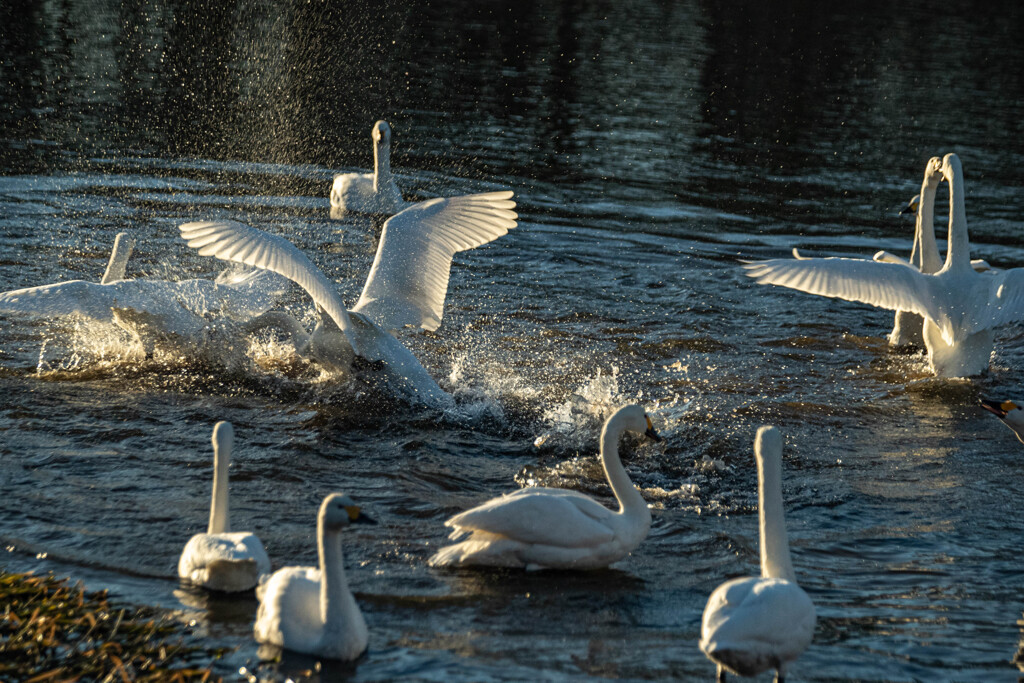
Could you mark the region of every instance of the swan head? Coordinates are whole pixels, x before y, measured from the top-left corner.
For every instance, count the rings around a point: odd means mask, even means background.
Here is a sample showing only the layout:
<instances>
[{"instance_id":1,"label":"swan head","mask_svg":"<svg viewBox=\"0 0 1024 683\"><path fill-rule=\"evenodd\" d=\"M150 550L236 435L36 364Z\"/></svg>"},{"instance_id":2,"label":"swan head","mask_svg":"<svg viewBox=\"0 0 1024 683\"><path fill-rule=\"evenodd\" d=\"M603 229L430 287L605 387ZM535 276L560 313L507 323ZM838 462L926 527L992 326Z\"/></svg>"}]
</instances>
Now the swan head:
<instances>
[{"instance_id":1,"label":"swan head","mask_svg":"<svg viewBox=\"0 0 1024 683\"><path fill-rule=\"evenodd\" d=\"M941 166L941 173L944 179L948 182L952 182L953 178L962 174L962 166L958 156L954 153L949 153L944 156Z\"/></svg>"},{"instance_id":2,"label":"swan head","mask_svg":"<svg viewBox=\"0 0 1024 683\"><path fill-rule=\"evenodd\" d=\"M621 408L608 419L606 423L606 427L614 421L616 424L620 424L625 430L641 434L657 442L663 441L659 434L658 435L653 426L651 419L641 406L634 404Z\"/></svg>"},{"instance_id":3,"label":"swan head","mask_svg":"<svg viewBox=\"0 0 1024 683\"><path fill-rule=\"evenodd\" d=\"M918 194L911 198L907 204L897 213L901 216L908 214L916 214L920 203L920 195Z\"/></svg>"},{"instance_id":4,"label":"swan head","mask_svg":"<svg viewBox=\"0 0 1024 683\"><path fill-rule=\"evenodd\" d=\"M371 134L373 141L376 145L389 145L391 140L391 129L388 123L382 120L378 120L374 125Z\"/></svg>"},{"instance_id":5,"label":"swan head","mask_svg":"<svg viewBox=\"0 0 1024 683\"><path fill-rule=\"evenodd\" d=\"M761 426L757 431L755 439L754 449L759 458L764 456L781 457L782 447L782 438L781 433L775 426Z\"/></svg>"},{"instance_id":6,"label":"swan head","mask_svg":"<svg viewBox=\"0 0 1024 683\"><path fill-rule=\"evenodd\" d=\"M1024 411L1015 402L1008 400L999 402L981 398L980 403L983 408L994 414L1002 420L1008 427L1014 431L1020 441L1024 442Z\"/></svg>"},{"instance_id":7,"label":"swan head","mask_svg":"<svg viewBox=\"0 0 1024 683\"><path fill-rule=\"evenodd\" d=\"M931 157L926 165L924 180L924 184L930 188L935 188L943 178L943 160L938 157ZM946 155L951 156L955 157L955 155Z\"/></svg>"},{"instance_id":8,"label":"swan head","mask_svg":"<svg viewBox=\"0 0 1024 683\"><path fill-rule=\"evenodd\" d=\"M215 452L222 456L229 456L233 447L234 441L234 432L232 424L226 421L220 421L215 424L212 435L212 441Z\"/></svg>"},{"instance_id":9,"label":"swan head","mask_svg":"<svg viewBox=\"0 0 1024 683\"><path fill-rule=\"evenodd\" d=\"M321 505L319 512L319 518L324 528L330 530L339 530L352 524L376 524L375 520L364 514L361 509L348 495L340 493L334 493L327 496Z\"/></svg>"}]
</instances>

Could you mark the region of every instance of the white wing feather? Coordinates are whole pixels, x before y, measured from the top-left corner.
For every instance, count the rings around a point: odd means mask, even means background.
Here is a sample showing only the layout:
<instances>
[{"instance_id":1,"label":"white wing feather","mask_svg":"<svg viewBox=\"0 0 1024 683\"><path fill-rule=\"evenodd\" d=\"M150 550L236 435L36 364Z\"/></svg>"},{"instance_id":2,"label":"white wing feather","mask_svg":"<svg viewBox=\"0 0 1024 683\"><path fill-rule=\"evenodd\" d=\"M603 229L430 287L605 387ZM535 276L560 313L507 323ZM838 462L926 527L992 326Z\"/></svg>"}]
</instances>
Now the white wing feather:
<instances>
[{"instance_id":1,"label":"white wing feather","mask_svg":"<svg viewBox=\"0 0 1024 683\"><path fill-rule=\"evenodd\" d=\"M324 309L346 335L358 355L364 355L352 333L352 326L346 309L332 282L299 250L284 238L232 221L203 221L184 224L178 227L189 247L197 250L199 254L253 266L275 272L295 282L309 294L317 305Z\"/></svg>"},{"instance_id":2,"label":"white wing feather","mask_svg":"<svg viewBox=\"0 0 1024 683\"><path fill-rule=\"evenodd\" d=\"M525 543L542 544L564 547L589 547L611 541L615 535L611 527L601 521L611 517L614 513L593 500L580 494L559 489L528 488L491 500L446 520L446 525L460 530L485 531Z\"/></svg>"},{"instance_id":3,"label":"white wing feather","mask_svg":"<svg viewBox=\"0 0 1024 683\"><path fill-rule=\"evenodd\" d=\"M390 218L385 224L373 265L359 300L352 310L368 316L385 329L396 329L406 326L417 326L432 331L439 326L442 318L452 259L455 253L485 244L505 234L517 225L512 190L432 200L418 203Z\"/></svg>"}]
</instances>

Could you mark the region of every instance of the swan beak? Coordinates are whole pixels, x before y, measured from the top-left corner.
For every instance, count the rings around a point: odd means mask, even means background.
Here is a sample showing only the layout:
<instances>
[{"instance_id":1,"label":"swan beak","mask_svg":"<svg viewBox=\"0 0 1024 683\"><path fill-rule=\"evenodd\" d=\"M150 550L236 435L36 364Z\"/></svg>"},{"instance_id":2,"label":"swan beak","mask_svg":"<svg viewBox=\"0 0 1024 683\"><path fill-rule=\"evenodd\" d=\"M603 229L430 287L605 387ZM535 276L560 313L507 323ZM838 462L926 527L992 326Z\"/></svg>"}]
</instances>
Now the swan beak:
<instances>
[{"instance_id":1,"label":"swan beak","mask_svg":"<svg viewBox=\"0 0 1024 683\"><path fill-rule=\"evenodd\" d=\"M1015 409L1017 406L1010 401L999 402L981 398L979 400L981 406L1001 419L1004 419L1009 411Z\"/></svg>"},{"instance_id":2,"label":"swan beak","mask_svg":"<svg viewBox=\"0 0 1024 683\"><path fill-rule=\"evenodd\" d=\"M361 513L358 516L351 520L351 523L355 524L359 524L378 525L377 521L365 514Z\"/></svg>"},{"instance_id":3,"label":"swan beak","mask_svg":"<svg viewBox=\"0 0 1024 683\"><path fill-rule=\"evenodd\" d=\"M661 442L663 439L657 434L649 417L647 417L647 425L648 427L645 433L645 436L656 442Z\"/></svg>"}]
</instances>

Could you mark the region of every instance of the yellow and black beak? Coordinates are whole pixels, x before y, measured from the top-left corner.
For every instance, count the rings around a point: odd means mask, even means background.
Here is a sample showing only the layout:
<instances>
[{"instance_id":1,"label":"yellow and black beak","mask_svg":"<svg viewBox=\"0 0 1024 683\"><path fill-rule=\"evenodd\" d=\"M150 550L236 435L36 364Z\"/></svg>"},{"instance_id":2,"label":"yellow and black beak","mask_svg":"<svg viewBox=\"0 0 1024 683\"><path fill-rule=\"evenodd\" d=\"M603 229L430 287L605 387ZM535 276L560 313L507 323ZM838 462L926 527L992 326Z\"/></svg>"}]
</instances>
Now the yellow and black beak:
<instances>
[{"instance_id":1,"label":"yellow and black beak","mask_svg":"<svg viewBox=\"0 0 1024 683\"><path fill-rule=\"evenodd\" d=\"M656 442L660 442L663 440L657 433L654 428L651 420L649 416L646 416L647 426L648 427L645 433L645 436Z\"/></svg>"},{"instance_id":2,"label":"yellow and black beak","mask_svg":"<svg viewBox=\"0 0 1024 683\"><path fill-rule=\"evenodd\" d=\"M913 199L898 212L898 215L901 216L908 214L916 214L918 211L920 199L919 196L915 196Z\"/></svg>"},{"instance_id":3,"label":"yellow and black beak","mask_svg":"<svg viewBox=\"0 0 1024 683\"><path fill-rule=\"evenodd\" d=\"M980 397L979 401L981 406L1001 419L1005 419L1006 415L1012 410L1017 409L1018 406L1011 401L1006 401L1000 402L988 400Z\"/></svg>"},{"instance_id":4,"label":"yellow and black beak","mask_svg":"<svg viewBox=\"0 0 1024 683\"><path fill-rule=\"evenodd\" d=\"M349 517L350 523L355 524L363 524L378 525L378 522L362 512L360 507L356 506L346 506L345 509Z\"/></svg>"}]
</instances>

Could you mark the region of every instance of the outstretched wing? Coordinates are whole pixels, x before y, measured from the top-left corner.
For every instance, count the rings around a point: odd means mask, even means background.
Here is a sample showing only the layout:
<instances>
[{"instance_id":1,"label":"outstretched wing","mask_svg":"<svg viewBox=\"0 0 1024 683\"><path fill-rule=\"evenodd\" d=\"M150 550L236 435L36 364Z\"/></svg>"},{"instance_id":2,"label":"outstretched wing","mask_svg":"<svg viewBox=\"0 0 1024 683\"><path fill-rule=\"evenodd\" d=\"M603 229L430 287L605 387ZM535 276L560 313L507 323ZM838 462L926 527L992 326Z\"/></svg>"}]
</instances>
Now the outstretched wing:
<instances>
[{"instance_id":1,"label":"outstretched wing","mask_svg":"<svg viewBox=\"0 0 1024 683\"><path fill-rule=\"evenodd\" d=\"M396 329L406 326L417 326L431 331L441 324L452 259L456 252L471 249L496 239L517 225L512 190L431 200L418 203L393 216L385 224L373 265L359 300L352 310L363 313L385 329Z\"/></svg>"},{"instance_id":2,"label":"outstretched wing","mask_svg":"<svg viewBox=\"0 0 1024 683\"><path fill-rule=\"evenodd\" d=\"M292 244L283 238L234 221L202 221L180 225L179 230L189 246L202 255L240 263L272 271L292 280L306 291L318 306L324 309L346 335L358 355L363 355L351 331L352 327L345 307L332 282L300 251Z\"/></svg>"},{"instance_id":3,"label":"outstretched wing","mask_svg":"<svg viewBox=\"0 0 1024 683\"><path fill-rule=\"evenodd\" d=\"M1004 271L993 272L985 277L988 285L988 306L974 312L974 330L1013 323L1024 319L1024 268L1015 268Z\"/></svg>"},{"instance_id":4,"label":"outstretched wing","mask_svg":"<svg viewBox=\"0 0 1024 683\"><path fill-rule=\"evenodd\" d=\"M908 311L935 319L938 315L928 278L909 265L847 258L802 258L798 259L781 259L744 263L745 273L761 284L773 284L823 296L859 302L886 309Z\"/></svg>"}]
</instances>

